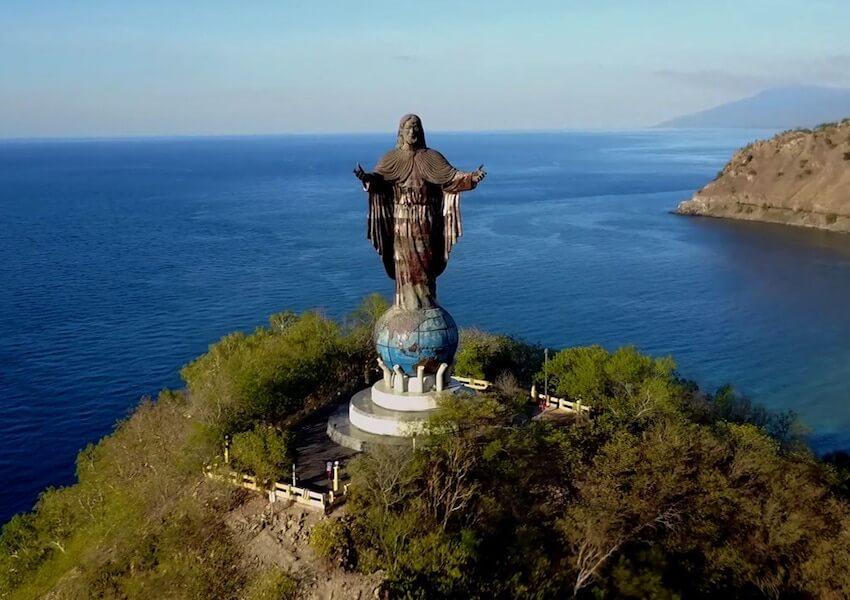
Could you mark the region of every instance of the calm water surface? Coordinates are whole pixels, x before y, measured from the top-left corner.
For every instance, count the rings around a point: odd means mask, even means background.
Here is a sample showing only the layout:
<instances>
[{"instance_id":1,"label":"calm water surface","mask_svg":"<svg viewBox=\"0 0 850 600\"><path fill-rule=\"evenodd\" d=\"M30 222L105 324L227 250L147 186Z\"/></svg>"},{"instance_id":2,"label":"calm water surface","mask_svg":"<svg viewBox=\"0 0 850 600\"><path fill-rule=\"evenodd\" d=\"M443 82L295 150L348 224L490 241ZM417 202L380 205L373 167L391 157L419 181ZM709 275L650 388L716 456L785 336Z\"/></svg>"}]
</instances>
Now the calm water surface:
<instances>
[{"instance_id":1,"label":"calm water surface","mask_svg":"<svg viewBox=\"0 0 850 600\"><path fill-rule=\"evenodd\" d=\"M78 142L0 142L0 482L0 521L31 506L42 487L72 482L75 452L109 432L142 396L179 383L178 369L228 331L253 328L276 310L322 307L329 316L343 315L371 291L392 292L376 254L364 238L366 201L350 171L356 161L370 164L395 141L388 135ZM667 211L715 175L735 148L772 132L652 131L624 133L490 134L431 134L428 141L462 169L485 163L490 173L482 188L462 198L465 232L439 285L441 300L460 324L515 334L550 346L599 343L611 348L630 343L651 354L673 354L682 373L710 389L728 381L768 408L796 410L813 431L812 442L821 451L850 445L850 237L774 226L677 217Z\"/></svg>"}]
</instances>

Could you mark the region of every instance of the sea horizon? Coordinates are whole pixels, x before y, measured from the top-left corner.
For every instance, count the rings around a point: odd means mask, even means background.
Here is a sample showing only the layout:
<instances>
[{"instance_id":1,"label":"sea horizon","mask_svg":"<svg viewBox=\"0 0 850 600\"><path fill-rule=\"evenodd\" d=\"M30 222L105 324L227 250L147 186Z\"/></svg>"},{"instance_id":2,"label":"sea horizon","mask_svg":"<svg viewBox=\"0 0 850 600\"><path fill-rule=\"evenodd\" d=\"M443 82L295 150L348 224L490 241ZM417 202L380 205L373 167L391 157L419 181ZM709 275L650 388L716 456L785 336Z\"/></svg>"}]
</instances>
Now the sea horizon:
<instances>
[{"instance_id":1,"label":"sea horizon","mask_svg":"<svg viewBox=\"0 0 850 600\"><path fill-rule=\"evenodd\" d=\"M393 129L385 130L341 131L296 131L273 133L186 133L142 135L126 134L107 135L55 136L16 136L0 137L0 143L17 143L64 142L77 143L94 142L167 141L215 139L255 139L290 137L333 137L386 136L393 140L397 134ZM520 135L586 133L631 133L656 131L687 132L714 131L746 131L764 133L768 136L783 129L775 127L754 128L750 127L663 127L655 125L624 127L548 128L544 129L528 128L506 129L429 129L428 135Z\"/></svg>"}]
</instances>

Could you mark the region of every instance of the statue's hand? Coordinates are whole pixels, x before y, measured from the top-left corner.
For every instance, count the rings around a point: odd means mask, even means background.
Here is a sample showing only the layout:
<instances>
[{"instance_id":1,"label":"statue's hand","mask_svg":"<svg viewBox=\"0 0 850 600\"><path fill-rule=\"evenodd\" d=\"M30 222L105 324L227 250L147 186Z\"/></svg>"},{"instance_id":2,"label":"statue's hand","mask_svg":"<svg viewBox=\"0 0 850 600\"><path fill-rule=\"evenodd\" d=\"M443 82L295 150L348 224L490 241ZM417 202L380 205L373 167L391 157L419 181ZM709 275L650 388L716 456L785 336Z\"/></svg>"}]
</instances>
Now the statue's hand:
<instances>
[{"instance_id":1,"label":"statue's hand","mask_svg":"<svg viewBox=\"0 0 850 600\"><path fill-rule=\"evenodd\" d=\"M361 182L366 183L368 179L368 173L365 172L359 162L353 172L355 175Z\"/></svg>"},{"instance_id":2,"label":"statue's hand","mask_svg":"<svg viewBox=\"0 0 850 600\"><path fill-rule=\"evenodd\" d=\"M472 174L472 180L477 184L485 178L487 174L484 169L484 165L482 163Z\"/></svg>"}]
</instances>

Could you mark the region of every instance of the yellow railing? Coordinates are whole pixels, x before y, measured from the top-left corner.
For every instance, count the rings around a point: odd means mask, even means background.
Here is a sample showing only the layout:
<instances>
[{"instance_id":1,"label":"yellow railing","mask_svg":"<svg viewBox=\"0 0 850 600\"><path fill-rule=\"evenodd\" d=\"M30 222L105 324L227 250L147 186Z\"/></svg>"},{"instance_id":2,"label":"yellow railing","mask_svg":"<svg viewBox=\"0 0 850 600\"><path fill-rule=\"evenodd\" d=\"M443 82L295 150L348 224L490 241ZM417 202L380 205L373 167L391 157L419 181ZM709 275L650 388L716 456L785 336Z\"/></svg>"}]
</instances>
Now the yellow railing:
<instances>
[{"instance_id":1,"label":"yellow railing","mask_svg":"<svg viewBox=\"0 0 850 600\"><path fill-rule=\"evenodd\" d=\"M479 391L484 391L490 388L492 384L489 381L466 377L452 375L451 378L458 382L463 384L466 386Z\"/></svg>"},{"instance_id":2,"label":"yellow railing","mask_svg":"<svg viewBox=\"0 0 850 600\"><path fill-rule=\"evenodd\" d=\"M536 386L532 385L530 392L531 401L537 402L544 401L550 407L560 409L579 414L585 413L589 415L592 411L592 407L584 404L579 400L575 401L571 401L549 395L537 393Z\"/></svg>"},{"instance_id":3,"label":"yellow railing","mask_svg":"<svg viewBox=\"0 0 850 600\"><path fill-rule=\"evenodd\" d=\"M222 473L215 464L204 468L204 474L209 478L228 482L241 487L255 491L268 493L270 503L280 500L289 500L299 504L327 512L333 507L344 502L347 486L343 486L343 494L336 494L332 491L325 493L312 490L306 487L294 486L287 483L273 482L267 489L258 484L256 477L247 474L229 470Z\"/></svg>"},{"instance_id":4,"label":"yellow railing","mask_svg":"<svg viewBox=\"0 0 850 600\"><path fill-rule=\"evenodd\" d=\"M585 414L590 415L593 411L592 407L580 402L582 400L572 401L562 398L558 398L551 395L542 394L537 392L536 386L532 385L530 392L530 397L533 402L538 403L542 400L550 407L580 414ZM489 381L472 378L453 375L451 378L475 390L484 391L488 389L493 385Z\"/></svg>"}]
</instances>

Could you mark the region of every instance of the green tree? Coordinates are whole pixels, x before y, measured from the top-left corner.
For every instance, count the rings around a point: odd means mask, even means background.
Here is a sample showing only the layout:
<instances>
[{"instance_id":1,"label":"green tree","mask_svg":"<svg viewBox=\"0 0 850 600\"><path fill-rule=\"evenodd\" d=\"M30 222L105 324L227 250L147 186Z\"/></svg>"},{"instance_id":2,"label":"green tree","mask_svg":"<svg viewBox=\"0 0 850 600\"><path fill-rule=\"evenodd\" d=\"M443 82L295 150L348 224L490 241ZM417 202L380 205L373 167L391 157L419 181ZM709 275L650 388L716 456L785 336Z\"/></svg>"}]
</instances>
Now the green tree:
<instances>
[{"instance_id":1,"label":"green tree","mask_svg":"<svg viewBox=\"0 0 850 600\"><path fill-rule=\"evenodd\" d=\"M520 385L530 386L533 378L543 361L543 350L540 346L527 343L508 336L491 334L475 329L465 329L460 332L459 348L455 358L454 372L461 376L496 381L501 375L508 373L514 377Z\"/></svg>"},{"instance_id":2,"label":"green tree","mask_svg":"<svg viewBox=\"0 0 850 600\"><path fill-rule=\"evenodd\" d=\"M294 460L294 436L291 431L282 431L273 426L258 423L253 429L233 435L231 447L231 456L237 468L244 469L256 476L259 482L269 482L281 479L285 476Z\"/></svg>"}]
</instances>

